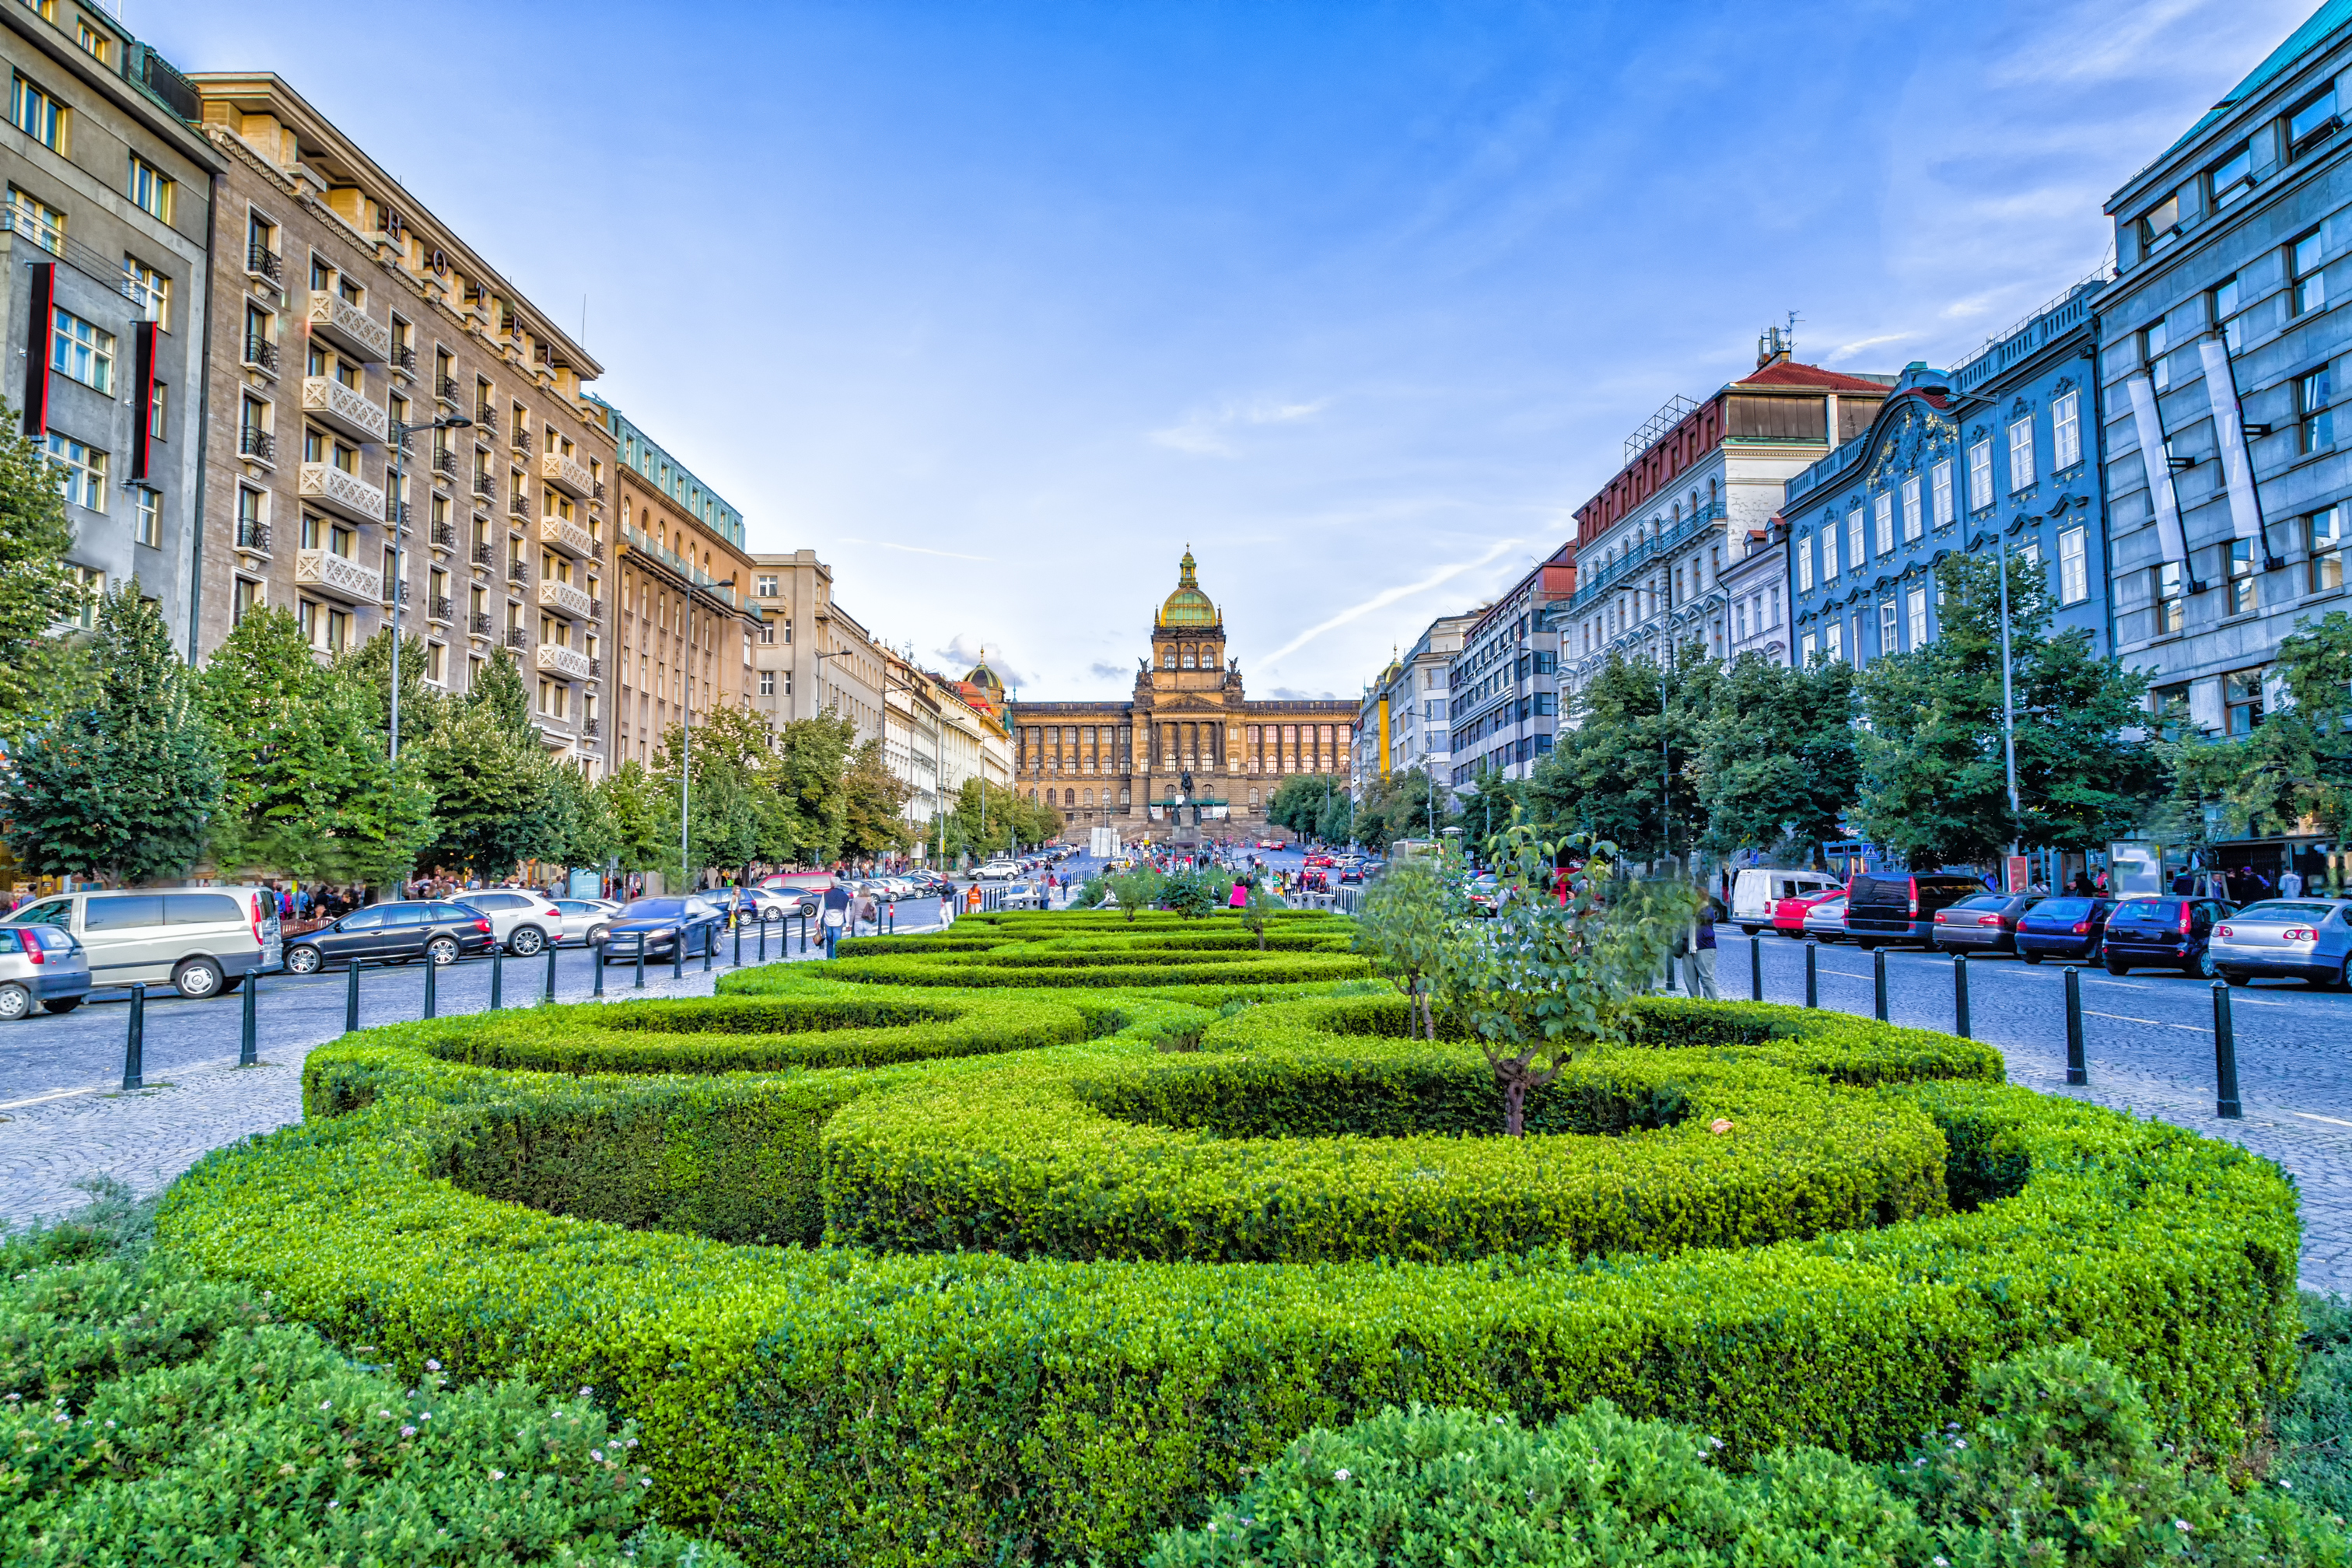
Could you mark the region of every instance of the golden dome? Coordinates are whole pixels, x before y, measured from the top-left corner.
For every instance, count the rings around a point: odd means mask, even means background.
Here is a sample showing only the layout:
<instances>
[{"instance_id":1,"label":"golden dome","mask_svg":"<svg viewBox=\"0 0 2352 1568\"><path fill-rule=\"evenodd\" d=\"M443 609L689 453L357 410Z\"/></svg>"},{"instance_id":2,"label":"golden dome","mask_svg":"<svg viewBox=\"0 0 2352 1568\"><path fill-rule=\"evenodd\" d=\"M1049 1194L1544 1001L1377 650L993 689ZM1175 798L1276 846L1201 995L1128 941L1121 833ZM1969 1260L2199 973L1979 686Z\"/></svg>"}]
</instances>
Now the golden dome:
<instances>
[{"instance_id":1,"label":"golden dome","mask_svg":"<svg viewBox=\"0 0 2352 1568\"><path fill-rule=\"evenodd\" d=\"M1188 549L1181 558L1179 586L1164 601L1156 624L1162 627L1213 626L1220 623L1215 605L1197 585L1195 559Z\"/></svg>"}]
</instances>

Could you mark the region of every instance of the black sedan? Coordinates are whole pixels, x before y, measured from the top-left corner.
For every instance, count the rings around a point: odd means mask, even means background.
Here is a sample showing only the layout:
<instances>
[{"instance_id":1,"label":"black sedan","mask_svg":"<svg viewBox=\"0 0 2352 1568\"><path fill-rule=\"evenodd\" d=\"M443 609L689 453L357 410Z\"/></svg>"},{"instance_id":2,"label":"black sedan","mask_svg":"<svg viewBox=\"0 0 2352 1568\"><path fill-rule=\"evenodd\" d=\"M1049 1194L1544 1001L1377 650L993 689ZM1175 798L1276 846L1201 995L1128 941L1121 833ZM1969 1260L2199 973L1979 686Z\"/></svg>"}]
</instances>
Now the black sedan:
<instances>
[{"instance_id":1,"label":"black sedan","mask_svg":"<svg viewBox=\"0 0 2352 1568\"><path fill-rule=\"evenodd\" d=\"M463 903L434 900L385 902L355 910L325 926L286 942L284 965L292 973L306 974L352 960L405 963L424 956L440 967L455 963L461 955L487 953L497 944L488 918Z\"/></svg>"},{"instance_id":2,"label":"black sedan","mask_svg":"<svg viewBox=\"0 0 2352 1568\"><path fill-rule=\"evenodd\" d=\"M648 961L670 961L677 958L682 940L686 957L714 950L725 923L725 913L719 905L699 897L663 897L634 900L614 914L606 927L602 953L604 963L634 962L641 949Z\"/></svg>"},{"instance_id":3,"label":"black sedan","mask_svg":"<svg viewBox=\"0 0 2352 1568\"><path fill-rule=\"evenodd\" d=\"M1936 951L1975 953L2016 952L2016 937L2020 920L2042 900L2039 895L1987 892L1970 896L1935 912L1931 941Z\"/></svg>"}]
</instances>

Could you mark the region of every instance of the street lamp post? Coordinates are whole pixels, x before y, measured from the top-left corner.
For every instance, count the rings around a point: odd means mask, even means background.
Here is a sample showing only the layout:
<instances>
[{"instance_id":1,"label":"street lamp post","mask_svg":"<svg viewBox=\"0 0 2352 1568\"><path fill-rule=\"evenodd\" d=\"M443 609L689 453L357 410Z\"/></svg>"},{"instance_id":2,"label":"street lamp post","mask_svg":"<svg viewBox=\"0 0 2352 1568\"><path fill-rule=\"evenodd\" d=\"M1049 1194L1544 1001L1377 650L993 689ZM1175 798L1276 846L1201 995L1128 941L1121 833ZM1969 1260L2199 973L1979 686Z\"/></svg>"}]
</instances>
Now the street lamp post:
<instances>
[{"instance_id":1,"label":"street lamp post","mask_svg":"<svg viewBox=\"0 0 2352 1568\"><path fill-rule=\"evenodd\" d=\"M404 542L407 527L403 490L406 438L411 430L421 429L432 434L445 429L470 428L473 423L469 416L452 415L422 426L404 426L391 434L391 518L394 537L389 720L389 758L397 763L400 743L400 710L401 613L404 598Z\"/></svg>"},{"instance_id":2,"label":"street lamp post","mask_svg":"<svg viewBox=\"0 0 2352 1568\"><path fill-rule=\"evenodd\" d=\"M2021 813L2014 747L2011 636L2011 609L2007 584L2008 566L2005 532L1998 537L2003 704L2002 722L2006 779L2011 830L2008 854L2013 858L2017 852L2017 829Z\"/></svg>"},{"instance_id":3,"label":"street lamp post","mask_svg":"<svg viewBox=\"0 0 2352 1568\"><path fill-rule=\"evenodd\" d=\"M689 664L681 707L681 897L685 894L691 879L689 842L690 821L691 704L694 677ZM689 633L688 646L692 647L690 617L698 586L693 582L693 569L689 564L682 574L687 586L689 603ZM707 585L712 589L732 589L736 580L731 577Z\"/></svg>"}]
</instances>

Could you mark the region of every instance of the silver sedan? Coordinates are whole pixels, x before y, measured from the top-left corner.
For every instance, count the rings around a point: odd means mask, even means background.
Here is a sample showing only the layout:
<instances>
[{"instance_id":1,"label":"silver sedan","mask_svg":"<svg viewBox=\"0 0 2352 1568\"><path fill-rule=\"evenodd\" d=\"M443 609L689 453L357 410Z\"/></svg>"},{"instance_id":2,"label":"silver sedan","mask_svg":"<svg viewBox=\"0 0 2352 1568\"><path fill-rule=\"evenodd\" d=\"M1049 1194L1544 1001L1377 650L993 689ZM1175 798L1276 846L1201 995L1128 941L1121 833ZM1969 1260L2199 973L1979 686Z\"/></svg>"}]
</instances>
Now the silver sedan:
<instances>
[{"instance_id":1,"label":"silver sedan","mask_svg":"<svg viewBox=\"0 0 2352 1568\"><path fill-rule=\"evenodd\" d=\"M562 916L562 927L556 937L558 945L596 945L603 941L605 928L621 905L613 900L562 898L552 901Z\"/></svg>"},{"instance_id":2,"label":"silver sedan","mask_svg":"<svg viewBox=\"0 0 2352 1568\"><path fill-rule=\"evenodd\" d=\"M2352 980L2352 901L2284 898L2252 903L2215 922L2208 949L2214 970L2232 985L2242 985L2253 977L2296 977L2321 988L2344 989Z\"/></svg>"}]
</instances>

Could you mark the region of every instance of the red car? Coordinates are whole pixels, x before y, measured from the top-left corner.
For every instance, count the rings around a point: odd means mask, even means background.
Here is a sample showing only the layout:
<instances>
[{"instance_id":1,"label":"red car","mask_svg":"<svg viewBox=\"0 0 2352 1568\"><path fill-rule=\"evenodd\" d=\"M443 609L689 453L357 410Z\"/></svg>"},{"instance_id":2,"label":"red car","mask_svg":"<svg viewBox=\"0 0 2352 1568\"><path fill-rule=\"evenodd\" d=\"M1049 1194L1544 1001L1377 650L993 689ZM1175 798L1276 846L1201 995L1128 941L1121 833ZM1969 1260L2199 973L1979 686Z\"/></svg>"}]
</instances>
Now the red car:
<instances>
[{"instance_id":1,"label":"red car","mask_svg":"<svg viewBox=\"0 0 2352 1568\"><path fill-rule=\"evenodd\" d=\"M1777 901L1773 907L1772 926L1775 931L1794 940L1802 940L1805 935L1804 924L1805 917L1814 905L1831 898L1843 898L1847 890L1843 888L1832 888L1816 892L1785 898Z\"/></svg>"}]
</instances>

